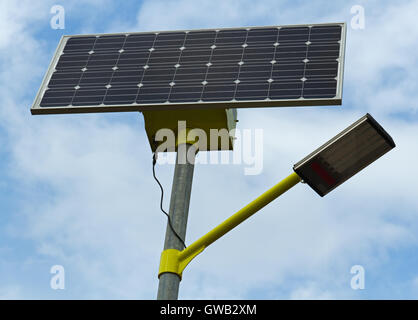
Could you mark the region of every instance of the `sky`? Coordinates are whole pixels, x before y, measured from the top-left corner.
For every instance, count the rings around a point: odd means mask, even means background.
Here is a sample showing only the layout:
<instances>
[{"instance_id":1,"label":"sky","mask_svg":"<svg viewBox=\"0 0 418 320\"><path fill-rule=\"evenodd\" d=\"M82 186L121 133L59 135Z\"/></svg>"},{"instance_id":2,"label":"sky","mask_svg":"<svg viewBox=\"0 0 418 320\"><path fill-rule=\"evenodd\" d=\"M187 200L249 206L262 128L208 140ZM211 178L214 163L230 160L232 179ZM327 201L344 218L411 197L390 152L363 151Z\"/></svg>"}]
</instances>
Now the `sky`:
<instances>
[{"instance_id":1,"label":"sky","mask_svg":"<svg viewBox=\"0 0 418 320\"><path fill-rule=\"evenodd\" d=\"M347 22L347 39L342 106L286 108L239 109L239 129L263 129L263 169L258 175L244 175L246 164L197 164L195 168L186 239L188 245L290 173L294 164L337 133L368 112L392 135L397 147L322 199L306 185L298 185L209 247L186 267L180 287L179 299L418 299L418 200L416 159L418 155L418 94L417 86L418 50L416 16L418 1L358 0L354 1L208 0L175 0L113 1L109 0L57 1L1 0L0 5L0 163L0 299L155 299L158 285L157 274L167 221L159 209L160 190L152 177L152 156L144 128L143 116L137 112L127 113L31 116L30 108L61 36L74 34L149 31L204 28L280 25L338 22ZM169 196L174 172L173 164L157 165L157 174ZM65 9L65 29L52 29L50 22L54 15L50 10L56 4ZM51 267L61 265L65 271L65 289L53 289ZM364 289L353 290L351 267L360 265L364 271ZM353 27L353 6L364 8L364 27ZM169 200L166 196L163 207L168 208Z\"/></svg>"}]
</instances>

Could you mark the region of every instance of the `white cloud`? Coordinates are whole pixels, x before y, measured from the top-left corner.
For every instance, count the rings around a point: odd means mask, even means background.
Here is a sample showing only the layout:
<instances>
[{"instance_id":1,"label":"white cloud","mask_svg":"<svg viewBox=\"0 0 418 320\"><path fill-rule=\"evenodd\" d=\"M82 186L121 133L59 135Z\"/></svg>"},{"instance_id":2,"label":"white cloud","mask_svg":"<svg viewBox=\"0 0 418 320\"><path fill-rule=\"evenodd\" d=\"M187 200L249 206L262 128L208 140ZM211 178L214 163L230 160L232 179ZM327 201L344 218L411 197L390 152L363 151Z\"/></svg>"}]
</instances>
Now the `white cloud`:
<instances>
[{"instance_id":1,"label":"white cloud","mask_svg":"<svg viewBox=\"0 0 418 320\"><path fill-rule=\"evenodd\" d=\"M376 114L390 114L405 113L415 118L417 110L415 85L418 81L415 71L418 66L418 60L413 53L417 51L418 47L415 40L418 36L418 29L416 25L415 13L418 9L418 1L403 1L399 3L387 3L382 7L375 1L366 3L366 28L362 30L349 30L348 43L349 43L346 70L346 78L350 83L350 90L354 91L357 108L367 108Z\"/></svg>"},{"instance_id":2,"label":"white cloud","mask_svg":"<svg viewBox=\"0 0 418 320\"><path fill-rule=\"evenodd\" d=\"M298 288L291 292L290 297L291 299L300 300L304 300L317 299L324 300L335 299L336 297L331 293L326 290L321 290L317 288L316 284L310 283L306 285L306 286Z\"/></svg>"},{"instance_id":3,"label":"white cloud","mask_svg":"<svg viewBox=\"0 0 418 320\"><path fill-rule=\"evenodd\" d=\"M367 15L366 30L349 36L346 84L359 104L357 108L320 108L239 110L240 128L264 128L264 172L259 176L243 176L243 167L203 165L196 167L188 228L187 243L199 237L291 172L291 165L369 110L378 111L378 118L393 136L399 147L323 199L319 197L305 185L298 186L198 256L185 271L181 291L181 298L246 298L267 292L269 297L303 299L350 297L349 270L353 264L362 263L377 271L391 248L416 245L418 201L415 194L415 184L418 172L404 160L418 156L415 138L418 133L417 124L388 116L391 105L398 101L400 111L410 111L407 103L412 86L402 80L390 90L380 88L382 77L389 67L407 68L407 51L413 52L414 42L403 35L404 28L415 34L413 11L417 2L413 1ZM15 237L33 240L38 250L34 255L46 256L70 270L67 286L74 288L75 298L155 298L159 255L163 243L166 220L158 209L159 189L151 178L150 153L142 122L115 120L109 115L32 117L28 113L29 102L22 98L21 88L29 88L44 70L45 63L49 58L42 44L30 31L31 24L39 19L48 19L48 4L34 8L24 2L22 12L14 2L2 2L0 20L7 31L0 39L0 50L9 50L8 71L2 72L0 82L4 84L1 97L0 123L9 133L13 173L21 188L24 203L21 214L25 224L8 221ZM213 1L200 2L182 1L144 1L138 15L136 30L151 30L202 27L298 23L342 20L349 15L349 5L343 8L332 5L328 14L323 8L328 5L326 1L304 4L296 10L285 2ZM163 166L156 169L169 196L173 167ZM18 285L2 289L9 295L19 295ZM396 29L386 25L389 17L401 23ZM378 33L379 29L396 41L390 44ZM405 79L415 79L411 71L406 70ZM300 13L310 13L303 17L311 21L301 21ZM298 279L297 284L289 283L289 279ZM377 100L383 108L377 109Z\"/></svg>"},{"instance_id":4,"label":"white cloud","mask_svg":"<svg viewBox=\"0 0 418 320\"><path fill-rule=\"evenodd\" d=\"M22 299L22 288L16 285L9 285L11 286L6 286L0 287L0 300L13 300Z\"/></svg>"},{"instance_id":5,"label":"white cloud","mask_svg":"<svg viewBox=\"0 0 418 320\"><path fill-rule=\"evenodd\" d=\"M261 2L255 3L249 0L236 0L224 1L220 0L208 1L200 1L198 6L194 0L182 0L174 1L155 0L151 1L144 1L138 14L138 28L142 30L169 30L193 28L218 27L234 27L246 25L278 25L321 22L333 19L337 10L339 11L340 6L326 1L321 1L298 3L298 8L296 11L292 1L286 1L266 0ZM300 15L300 12L309 12L309 15Z\"/></svg>"}]
</instances>

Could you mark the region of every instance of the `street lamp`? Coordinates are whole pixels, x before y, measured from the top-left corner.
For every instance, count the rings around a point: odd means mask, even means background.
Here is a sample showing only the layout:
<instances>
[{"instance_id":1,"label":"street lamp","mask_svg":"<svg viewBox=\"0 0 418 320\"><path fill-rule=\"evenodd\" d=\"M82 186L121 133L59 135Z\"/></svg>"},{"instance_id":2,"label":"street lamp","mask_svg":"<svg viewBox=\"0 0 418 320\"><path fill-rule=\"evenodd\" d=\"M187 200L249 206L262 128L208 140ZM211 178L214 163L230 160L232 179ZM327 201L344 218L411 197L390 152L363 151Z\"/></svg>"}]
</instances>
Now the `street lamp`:
<instances>
[{"instance_id":1,"label":"street lamp","mask_svg":"<svg viewBox=\"0 0 418 320\"><path fill-rule=\"evenodd\" d=\"M389 135L377 122L370 114L367 114L354 123L299 162L294 165L294 171L310 186L322 197L389 151L395 147L395 143Z\"/></svg>"}]
</instances>

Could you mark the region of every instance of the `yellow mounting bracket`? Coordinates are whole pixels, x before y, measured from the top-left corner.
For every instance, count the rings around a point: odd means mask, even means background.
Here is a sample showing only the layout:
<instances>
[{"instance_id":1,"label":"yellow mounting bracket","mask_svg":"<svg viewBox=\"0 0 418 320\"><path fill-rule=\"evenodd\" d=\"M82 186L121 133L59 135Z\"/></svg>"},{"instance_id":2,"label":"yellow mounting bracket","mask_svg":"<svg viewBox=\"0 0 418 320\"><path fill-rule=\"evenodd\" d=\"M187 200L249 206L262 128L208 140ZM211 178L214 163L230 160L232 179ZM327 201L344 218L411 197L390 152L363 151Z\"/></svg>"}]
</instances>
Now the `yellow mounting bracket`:
<instances>
[{"instance_id":1,"label":"yellow mounting bracket","mask_svg":"<svg viewBox=\"0 0 418 320\"><path fill-rule=\"evenodd\" d=\"M162 252L161 255L158 277L162 274L167 272L177 274L181 280L183 271L193 258L203 251L205 247L204 246L197 250L192 253L192 254L187 256L181 255L182 252L176 249L167 249Z\"/></svg>"},{"instance_id":2,"label":"yellow mounting bracket","mask_svg":"<svg viewBox=\"0 0 418 320\"><path fill-rule=\"evenodd\" d=\"M163 273L170 272L178 275L181 279L183 271L190 261L200 253L207 247L215 241L237 226L265 206L271 202L301 181L301 178L294 172L254 200L213 229L181 251L174 249L167 249L162 252L160 261L159 276Z\"/></svg>"},{"instance_id":3,"label":"yellow mounting bracket","mask_svg":"<svg viewBox=\"0 0 418 320\"><path fill-rule=\"evenodd\" d=\"M237 121L237 113L236 109L225 108L203 109L197 107L193 107L186 110L154 110L142 111L144 118L145 128L151 148L153 152L157 151L158 146L164 141L155 141L156 134L162 129L168 129L175 134L175 142L167 139L164 144L170 148L168 152L177 150L178 145L185 143L194 144L198 141L198 150L204 151L233 150L234 136ZM179 128L179 122L185 122L185 128ZM189 131L194 129L189 138ZM199 141L201 137L203 141ZM159 152L167 152L162 150Z\"/></svg>"}]
</instances>

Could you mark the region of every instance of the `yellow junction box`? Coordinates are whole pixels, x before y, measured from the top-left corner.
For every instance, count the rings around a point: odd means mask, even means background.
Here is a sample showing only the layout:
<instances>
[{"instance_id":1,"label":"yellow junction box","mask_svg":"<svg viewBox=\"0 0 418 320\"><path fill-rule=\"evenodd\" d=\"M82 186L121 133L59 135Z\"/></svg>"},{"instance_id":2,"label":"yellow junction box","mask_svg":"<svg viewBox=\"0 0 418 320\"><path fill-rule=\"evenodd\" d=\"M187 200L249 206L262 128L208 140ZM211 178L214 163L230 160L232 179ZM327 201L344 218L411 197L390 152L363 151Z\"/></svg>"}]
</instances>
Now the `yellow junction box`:
<instances>
[{"instance_id":1,"label":"yellow junction box","mask_svg":"<svg viewBox=\"0 0 418 320\"><path fill-rule=\"evenodd\" d=\"M233 150L233 141L235 138L234 132L236 127L237 117L237 113L236 109L190 109L186 110L161 110L143 111L145 127L150 145L153 152L156 151L159 145L165 142L169 146L168 150L157 150L159 151L177 151L177 140L181 134L181 129L186 136L185 139L189 142L198 143L199 150L204 151L227 150ZM161 141L156 141L157 132L161 129L169 129L174 132L175 138L174 143L169 143L168 138ZM179 122L185 121L185 128L179 127ZM160 137L165 135L161 130Z\"/></svg>"}]
</instances>

